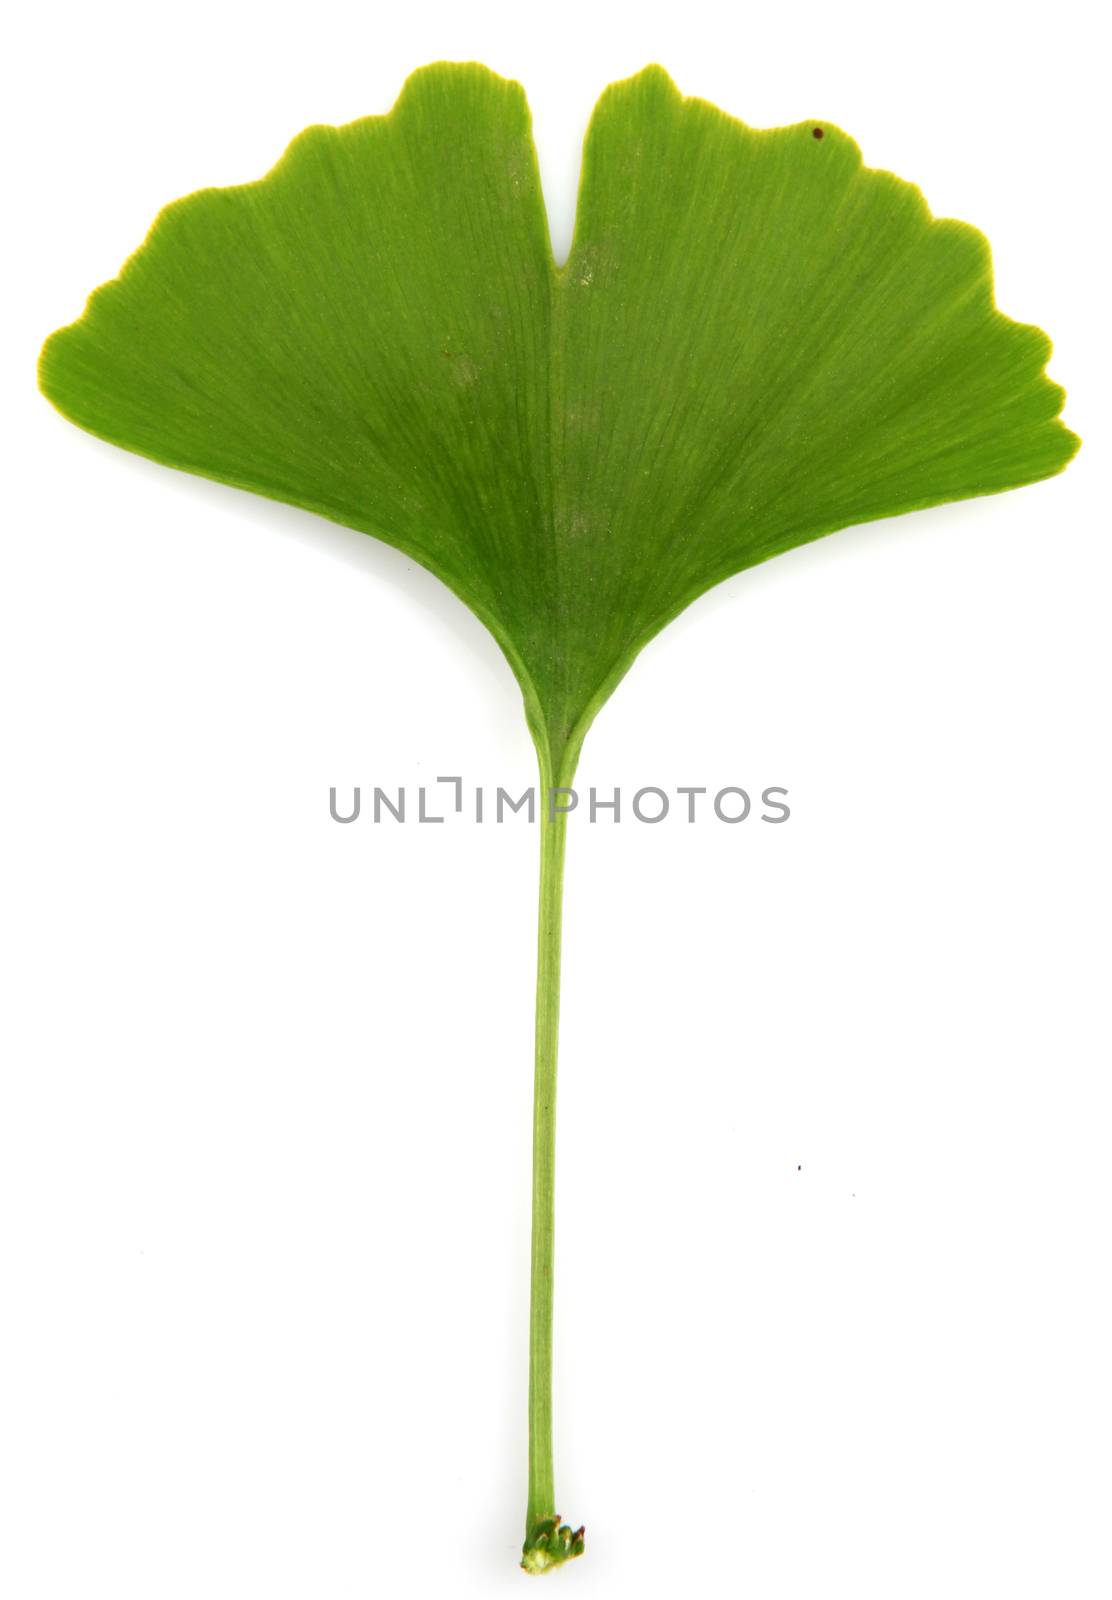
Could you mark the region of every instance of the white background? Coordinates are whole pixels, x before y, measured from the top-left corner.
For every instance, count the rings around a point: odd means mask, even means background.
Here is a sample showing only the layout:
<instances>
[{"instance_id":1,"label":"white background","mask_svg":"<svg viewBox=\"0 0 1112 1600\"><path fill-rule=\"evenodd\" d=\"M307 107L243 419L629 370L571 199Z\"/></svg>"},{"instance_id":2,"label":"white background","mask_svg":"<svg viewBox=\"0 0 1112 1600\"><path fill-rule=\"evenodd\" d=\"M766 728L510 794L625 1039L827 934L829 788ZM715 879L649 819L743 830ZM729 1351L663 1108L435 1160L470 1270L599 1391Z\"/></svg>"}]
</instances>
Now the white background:
<instances>
[{"instance_id":1,"label":"white background","mask_svg":"<svg viewBox=\"0 0 1112 1600\"><path fill-rule=\"evenodd\" d=\"M3 1592L8 1600L342 1600L521 1593L535 836L526 826L338 827L328 819L329 785L531 782L532 758L513 680L493 642L433 578L357 533L127 457L65 424L34 391L36 349L140 240L160 204L195 187L258 177L303 125L387 110L409 69L434 58L478 58L527 85L558 251L570 240L579 145L593 99L608 82L658 58L681 86L758 125L827 118L993 242L1001 307L1048 328L1083 453L1063 477L1023 491L843 533L724 585L647 649L587 739L581 785L787 785L789 825L572 825L568 873L558 1201L557 1478L561 1511L588 1524L588 1557L550 1581L586 1597L725 1595L764 1600L1104 1600L1112 1590L1107 972L1108 408L1105 65L1082 6L700 5L102 4L25 7L9 65L3 375L6 982L3 1166Z\"/></svg>"}]
</instances>

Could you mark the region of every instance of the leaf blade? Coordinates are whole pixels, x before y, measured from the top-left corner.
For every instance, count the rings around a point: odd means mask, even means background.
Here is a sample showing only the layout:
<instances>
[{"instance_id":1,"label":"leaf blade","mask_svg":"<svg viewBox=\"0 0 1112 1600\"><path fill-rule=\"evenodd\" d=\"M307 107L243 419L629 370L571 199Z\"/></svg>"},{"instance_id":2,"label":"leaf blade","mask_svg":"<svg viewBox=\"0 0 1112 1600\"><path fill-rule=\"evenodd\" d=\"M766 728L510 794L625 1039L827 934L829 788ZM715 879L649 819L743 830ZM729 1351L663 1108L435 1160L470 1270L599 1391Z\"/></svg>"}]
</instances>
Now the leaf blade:
<instances>
[{"instance_id":1,"label":"leaf blade","mask_svg":"<svg viewBox=\"0 0 1112 1600\"><path fill-rule=\"evenodd\" d=\"M390 115L304 132L259 183L193 195L167 209L119 276L44 347L39 381L53 404L89 431L166 463L299 505L389 541L438 574L490 627L519 678L533 735L552 772L568 774L590 721L645 642L702 591L733 573L837 528L1048 477L1068 462L1078 443L1057 419L1063 392L1045 376L1050 341L995 309L987 243L967 225L933 218L915 187L864 166L855 143L828 123L756 131L679 92L658 67L609 88L588 129L574 243L564 269L554 266L523 91L477 65L438 65L412 75Z\"/></svg>"}]
</instances>

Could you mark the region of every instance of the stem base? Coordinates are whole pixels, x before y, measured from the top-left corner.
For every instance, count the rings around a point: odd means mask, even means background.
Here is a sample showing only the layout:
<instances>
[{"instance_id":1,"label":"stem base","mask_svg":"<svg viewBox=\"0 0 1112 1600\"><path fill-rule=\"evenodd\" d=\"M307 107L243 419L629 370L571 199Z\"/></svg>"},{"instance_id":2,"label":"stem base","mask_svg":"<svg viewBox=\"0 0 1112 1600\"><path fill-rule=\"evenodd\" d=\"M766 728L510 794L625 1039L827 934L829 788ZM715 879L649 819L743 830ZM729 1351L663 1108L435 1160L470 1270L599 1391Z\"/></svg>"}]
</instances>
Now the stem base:
<instances>
[{"instance_id":1,"label":"stem base","mask_svg":"<svg viewBox=\"0 0 1112 1600\"><path fill-rule=\"evenodd\" d=\"M583 1527L574 1530L563 1524L559 1515L554 1515L537 1522L530 1531L524 1544L521 1565L524 1570L532 1574L542 1573L583 1553L585 1542L585 1531Z\"/></svg>"}]
</instances>

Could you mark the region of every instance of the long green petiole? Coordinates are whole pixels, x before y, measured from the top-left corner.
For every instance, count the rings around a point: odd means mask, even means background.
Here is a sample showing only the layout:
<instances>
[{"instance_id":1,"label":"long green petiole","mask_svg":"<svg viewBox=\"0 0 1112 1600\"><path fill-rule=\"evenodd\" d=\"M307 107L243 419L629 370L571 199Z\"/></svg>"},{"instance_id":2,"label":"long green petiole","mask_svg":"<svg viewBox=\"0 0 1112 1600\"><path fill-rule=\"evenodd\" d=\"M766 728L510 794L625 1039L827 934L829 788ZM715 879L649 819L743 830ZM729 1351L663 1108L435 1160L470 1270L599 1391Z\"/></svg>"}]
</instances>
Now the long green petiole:
<instances>
[{"instance_id":1,"label":"long green petiole","mask_svg":"<svg viewBox=\"0 0 1112 1600\"><path fill-rule=\"evenodd\" d=\"M564 861L566 840L566 814L546 779L542 764L539 817L541 837L535 1042L529 1364L529 1489L522 1566L529 1572L541 1572L583 1551L584 1531L563 1526L555 1508L552 1426L552 1358L554 1229L555 1129Z\"/></svg>"}]
</instances>

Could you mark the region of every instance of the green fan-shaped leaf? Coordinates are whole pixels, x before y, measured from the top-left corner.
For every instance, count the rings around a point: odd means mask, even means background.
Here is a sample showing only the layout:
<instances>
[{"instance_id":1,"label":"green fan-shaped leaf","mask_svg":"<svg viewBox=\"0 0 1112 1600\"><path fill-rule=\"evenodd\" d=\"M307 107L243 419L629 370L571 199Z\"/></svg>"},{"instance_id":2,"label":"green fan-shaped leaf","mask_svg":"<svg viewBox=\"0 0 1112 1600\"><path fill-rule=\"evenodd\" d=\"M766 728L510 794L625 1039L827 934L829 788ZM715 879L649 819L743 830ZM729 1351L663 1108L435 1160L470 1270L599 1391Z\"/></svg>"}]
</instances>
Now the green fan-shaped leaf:
<instances>
[{"instance_id":1,"label":"green fan-shaped leaf","mask_svg":"<svg viewBox=\"0 0 1112 1600\"><path fill-rule=\"evenodd\" d=\"M596 109L587 138L573 250L561 271L553 263L523 91L477 66L436 65L412 76L391 115L305 131L261 182L199 193L168 207L117 279L94 294L82 319L47 342L40 383L57 408L91 432L160 461L296 504L394 543L440 576L493 631L517 675L545 769L567 780L589 720L647 639L707 587L767 557L846 525L1029 482L1062 469L1077 441L1056 419L1063 393L1044 376L1049 340L994 310L987 243L968 225L932 219L917 188L863 165L856 144L827 122L755 132L703 102L683 99L657 67L609 88Z\"/></svg>"},{"instance_id":2,"label":"green fan-shaped leaf","mask_svg":"<svg viewBox=\"0 0 1112 1600\"><path fill-rule=\"evenodd\" d=\"M644 643L702 591L735 572L846 525L1023 484L1060 471L1078 444L1057 419L1063 393L1044 376L1049 340L995 310L986 241L963 223L934 220L915 187L864 166L853 140L826 122L755 132L703 102L684 100L657 67L606 91L589 126L573 248L563 269L553 262L523 91L477 66L437 66L413 75L390 115L302 133L267 177L252 185L200 192L167 208L117 279L93 294L83 317L48 340L39 368L43 390L63 413L93 433L159 461L304 507L392 543L436 573L493 631L517 676L546 783L569 784L588 723ZM554 1111L565 818L542 804L535 1085L528 1498L523 1566L543 1572L582 1552L585 1534L555 1514L551 1427Z\"/></svg>"}]
</instances>

